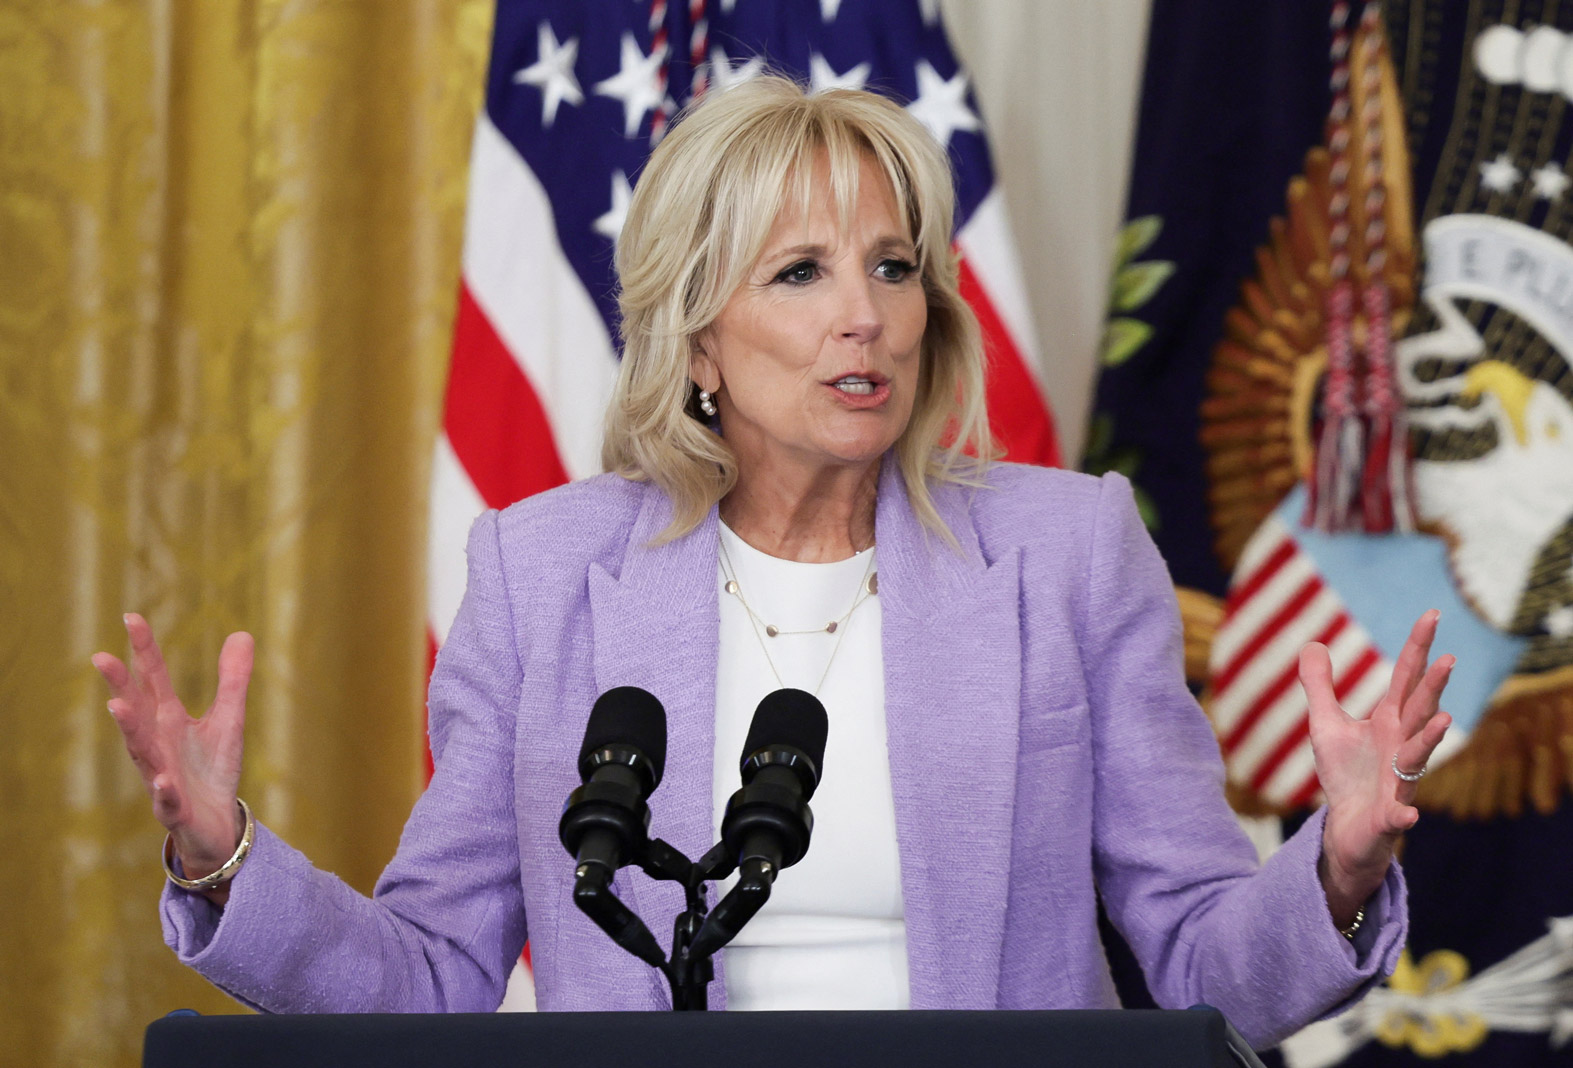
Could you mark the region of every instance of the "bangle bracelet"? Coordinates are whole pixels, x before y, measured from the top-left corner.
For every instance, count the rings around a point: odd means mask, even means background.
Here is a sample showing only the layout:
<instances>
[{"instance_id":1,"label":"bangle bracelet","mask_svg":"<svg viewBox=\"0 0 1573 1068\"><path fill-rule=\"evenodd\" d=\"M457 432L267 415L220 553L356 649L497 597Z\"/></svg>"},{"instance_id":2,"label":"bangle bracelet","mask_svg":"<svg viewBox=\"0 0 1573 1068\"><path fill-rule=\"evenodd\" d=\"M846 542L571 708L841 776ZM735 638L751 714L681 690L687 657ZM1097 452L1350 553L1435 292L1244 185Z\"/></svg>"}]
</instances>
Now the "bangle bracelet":
<instances>
[{"instance_id":1,"label":"bangle bracelet","mask_svg":"<svg viewBox=\"0 0 1573 1068\"><path fill-rule=\"evenodd\" d=\"M164 873L169 881L183 890L197 892L212 889L232 879L239 870L249 854L255 837L255 823L249 806L241 799L236 797L244 822L244 830L240 841L231 857L216 871L197 879L187 879L175 874L173 869L174 851L172 834L166 834L161 857Z\"/></svg>"},{"instance_id":2,"label":"bangle bracelet","mask_svg":"<svg viewBox=\"0 0 1573 1068\"><path fill-rule=\"evenodd\" d=\"M1365 919L1365 911L1361 906L1357 911L1350 924L1346 927L1337 928L1339 934L1348 939L1352 940L1361 927Z\"/></svg>"}]
</instances>

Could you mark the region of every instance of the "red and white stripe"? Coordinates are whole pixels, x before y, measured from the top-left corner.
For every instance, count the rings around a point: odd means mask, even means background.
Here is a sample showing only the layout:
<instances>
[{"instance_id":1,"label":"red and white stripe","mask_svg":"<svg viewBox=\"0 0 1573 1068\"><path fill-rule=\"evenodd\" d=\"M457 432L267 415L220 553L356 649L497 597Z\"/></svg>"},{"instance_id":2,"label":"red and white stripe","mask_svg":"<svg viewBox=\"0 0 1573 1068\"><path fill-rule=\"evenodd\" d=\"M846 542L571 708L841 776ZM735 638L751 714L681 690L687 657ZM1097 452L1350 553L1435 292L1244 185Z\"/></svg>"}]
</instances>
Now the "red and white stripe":
<instances>
[{"instance_id":1,"label":"red and white stripe","mask_svg":"<svg viewBox=\"0 0 1573 1068\"><path fill-rule=\"evenodd\" d=\"M955 243L960 256L960 290L978 318L983 333L989 365L987 396L992 428L1008 459L1057 467L1063 463L1050 408L1045 399L1042 364L1035 329L1004 197L998 185L991 189L958 233Z\"/></svg>"},{"instance_id":2,"label":"red and white stripe","mask_svg":"<svg viewBox=\"0 0 1573 1068\"><path fill-rule=\"evenodd\" d=\"M1210 710L1221 743L1230 780L1273 804L1294 807L1312 803L1319 794L1310 745L1308 707L1297 673L1299 651L1313 640L1328 646L1333 666L1335 692L1346 711L1358 718L1368 715L1382 696L1392 667L1363 627L1353 619L1339 595L1324 582L1310 556L1298 545L1288 527L1274 514L1264 523L1248 544L1231 581L1224 618L1211 648L1209 671L1212 690Z\"/></svg>"}]
</instances>

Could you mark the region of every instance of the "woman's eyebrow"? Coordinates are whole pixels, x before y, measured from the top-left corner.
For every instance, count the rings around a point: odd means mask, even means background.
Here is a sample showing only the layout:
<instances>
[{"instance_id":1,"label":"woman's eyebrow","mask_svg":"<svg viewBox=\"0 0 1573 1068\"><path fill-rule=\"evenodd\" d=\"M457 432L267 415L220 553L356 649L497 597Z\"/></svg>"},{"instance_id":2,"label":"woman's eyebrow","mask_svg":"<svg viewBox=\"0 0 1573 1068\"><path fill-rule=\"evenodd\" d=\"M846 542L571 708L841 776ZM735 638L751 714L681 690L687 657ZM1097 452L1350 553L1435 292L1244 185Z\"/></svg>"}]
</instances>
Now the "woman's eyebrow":
<instances>
[{"instance_id":1,"label":"woman's eyebrow","mask_svg":"<svg viewBox=\"0 0 1573 1068\"><path fill-rule=\"evenodd\" d=\"M829 254L829 247L821 244L801 244L784 248L767 250L762 259L771 260L790 257L823 258ZM910 253L916 250L913 242L906 238L894 235L885 235L876 240L872 247L875 252L903 251Z\"/></svg>"},{"instance_id":2,"label":"woman's eyebrow","mask_svg":"<svg viewBox=\"0 0 1573 1068\"><path fill-rule=\"evenodd\" d=\"M763 258L770 259L777 259L787 257L810 257L817 258L824 257L828 252L828 247L820 244L801 244L767 251Z\"/></svg>"}]
</instances>

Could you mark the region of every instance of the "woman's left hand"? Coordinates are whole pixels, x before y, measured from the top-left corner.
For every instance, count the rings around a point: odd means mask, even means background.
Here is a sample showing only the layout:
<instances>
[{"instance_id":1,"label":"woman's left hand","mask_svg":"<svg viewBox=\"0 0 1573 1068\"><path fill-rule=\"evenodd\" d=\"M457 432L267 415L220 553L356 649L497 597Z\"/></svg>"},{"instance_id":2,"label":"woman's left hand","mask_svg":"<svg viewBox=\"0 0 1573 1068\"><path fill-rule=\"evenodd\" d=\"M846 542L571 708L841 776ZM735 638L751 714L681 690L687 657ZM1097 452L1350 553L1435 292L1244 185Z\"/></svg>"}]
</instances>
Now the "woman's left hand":
<instances>
[{"instance_id":1,"label":"woman's left hand","mask_svg":"<svg viewBox=\"0 0 1573 1068\"><path fill-rule=\"evenodd\" d=\"M1427 664L1440 613L1432 609L1416 622L1397 661L1387 692L1366 719L1354 719L1341 708L1335 696L1331 663L1326 646L1312 643L1300 655L1299 676L1309 701L1311 742L1317 774L1328 805L1318 869L1335 925L1345 929L1384 880L1399 836L1417 822L1420 814L1413 804L1417 785L1394 774L1393 761L1406 773L1422 770L1452 720L1439 709L1439 700L1456 658L1447 655Z\"/></svg>"}]
</instances>

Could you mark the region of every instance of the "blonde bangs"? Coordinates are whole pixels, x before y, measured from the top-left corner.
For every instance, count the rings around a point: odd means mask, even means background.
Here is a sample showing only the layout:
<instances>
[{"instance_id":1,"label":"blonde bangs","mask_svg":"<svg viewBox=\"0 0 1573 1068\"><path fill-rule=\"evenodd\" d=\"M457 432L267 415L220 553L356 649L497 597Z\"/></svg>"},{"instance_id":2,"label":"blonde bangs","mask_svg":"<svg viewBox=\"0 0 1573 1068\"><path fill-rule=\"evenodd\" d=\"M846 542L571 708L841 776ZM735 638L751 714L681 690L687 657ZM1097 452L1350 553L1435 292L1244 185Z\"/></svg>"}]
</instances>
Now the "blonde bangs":
<instances>
[{"instance_id":1,"label":"blonde bangs","mask_svg":"<svg viewBox=\"0 0 1573 1068\"><path fill-rule=\"evenodd\" d=\"M930 481L976 485L995 454L984 407L984 356L977 322L957 289L956 263L950 247L953 195L948 157L922 126L894 101L863 91L835 90L811 95L786 78L767 74L720 93L686 111L655 150L636 186L616 252L623 359L607 418L602 458L605 468L631 479L654 481L673 502L672 522L658 540L668 541L692 530L737 481L737 457L699 412L689 367L695 337L715 321L752 270L788 197L809 209L818 159L827 161L831 196L844 228L855 211L862 160L871 155L887 180L915 245L929 313L914 415L895 448L913 508L923 523L954 545L927 489Z\"/></svg>"}]
</instances>

